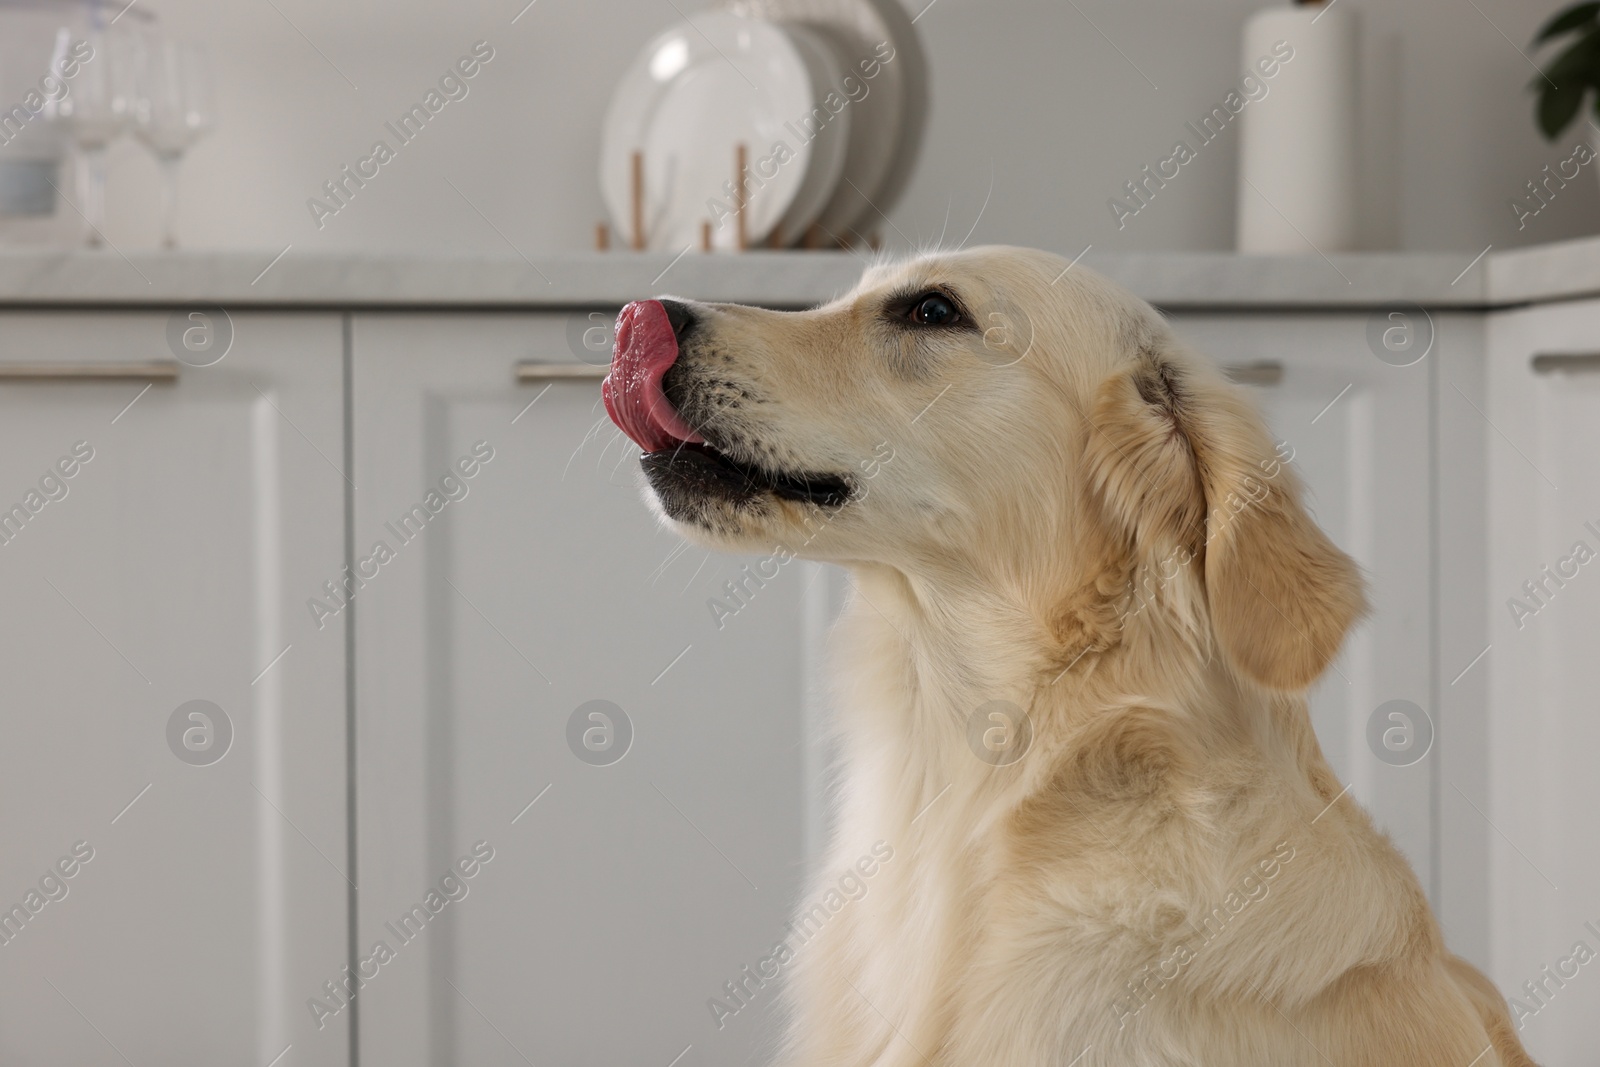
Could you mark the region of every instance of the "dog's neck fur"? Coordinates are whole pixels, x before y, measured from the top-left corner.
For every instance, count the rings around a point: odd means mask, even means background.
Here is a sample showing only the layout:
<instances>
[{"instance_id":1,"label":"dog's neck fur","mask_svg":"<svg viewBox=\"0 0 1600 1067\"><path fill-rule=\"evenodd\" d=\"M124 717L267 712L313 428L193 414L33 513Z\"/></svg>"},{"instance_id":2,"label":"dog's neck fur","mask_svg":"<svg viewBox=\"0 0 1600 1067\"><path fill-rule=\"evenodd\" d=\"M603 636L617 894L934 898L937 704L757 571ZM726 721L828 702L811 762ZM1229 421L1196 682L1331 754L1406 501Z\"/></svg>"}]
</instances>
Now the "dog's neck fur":
<instances>
[{"instance_id":1,"label":"dog's neck fur","mask_svg":"<svg viewBox=\"0 0 1600 1067\"><path fill-rule=\"evenodd\" d=\"M1235 678L1208 638L1199 573L1185 573L1163 583L1139 611L1102 602L1123 592L1098 576L1075 576L1071 585L1084 589L1063 628L1060 602L1045 598L1032 604L1022 584L974 574L969 565L914 573L876 563L851 566L853 597L834 636L840 679L838 732L846 767L846 803L870 802L883 833L906 826L936 800L948 817L966 801L973 813L964 830L981 831L980 818L1001 818L1051 781L1096 721L1131 707L1153 709L1159 720L1205 750L1241 752L1272 775L1287 775L1320 794L1336 784L1315 740L1304 699L1268 693ZM969 720L982 706L998 699L1026 711L1033 733L1029 754L1012 766L996 767L979 758L969 745Z\"/></svg>"}]
</instances>

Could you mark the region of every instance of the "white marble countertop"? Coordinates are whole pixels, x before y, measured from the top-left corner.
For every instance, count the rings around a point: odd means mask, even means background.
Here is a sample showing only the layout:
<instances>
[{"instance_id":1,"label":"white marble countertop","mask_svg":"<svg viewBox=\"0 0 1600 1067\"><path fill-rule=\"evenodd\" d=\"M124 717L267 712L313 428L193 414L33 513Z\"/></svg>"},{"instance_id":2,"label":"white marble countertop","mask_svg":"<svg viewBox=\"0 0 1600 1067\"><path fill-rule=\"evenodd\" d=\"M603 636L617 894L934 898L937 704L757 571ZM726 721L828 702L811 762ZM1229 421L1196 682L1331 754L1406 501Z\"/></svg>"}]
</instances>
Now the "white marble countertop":
<instances>
[{"instance_id":1,"label":"white marble countertop","mask_svg":"<svg viewBox=\"0 0 1600 1067\"><path fill-rule=\"evenodd\" d=\"M0 251L0 307L165 307L203 303L227 307L528 309L613 305L655 293L791 307L817 303L851 287L868 258L849 252L755 252L739 255L596 253L520 258L383 255L300 254L291 247L285 254L236 252ZM1086 253L1080 262L1115 279L1158 306L1178 310L1365 308L1398 301L1442 308L1480 309L1600 295L1600 237L1480 255L1449 253L1382 253L1272 257L1209 253Z\"/></svg>"}]
</instances>

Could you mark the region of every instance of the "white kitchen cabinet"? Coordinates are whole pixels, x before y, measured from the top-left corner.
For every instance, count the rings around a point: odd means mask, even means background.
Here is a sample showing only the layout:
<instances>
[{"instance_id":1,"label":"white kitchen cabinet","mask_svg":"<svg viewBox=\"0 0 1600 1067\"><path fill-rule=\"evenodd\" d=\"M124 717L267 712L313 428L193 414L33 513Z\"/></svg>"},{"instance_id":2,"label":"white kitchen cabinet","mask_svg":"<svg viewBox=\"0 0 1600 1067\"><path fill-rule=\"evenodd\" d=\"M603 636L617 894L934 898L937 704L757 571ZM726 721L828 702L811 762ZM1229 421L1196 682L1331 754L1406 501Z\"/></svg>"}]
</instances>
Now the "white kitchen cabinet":
<instances>
[{"instance_id":1,"label":"white kitchen cabinet","mask_svg":"<svg viewBox=\"0 0 1600 1067\"><path fill-rule=\"evenodd\" d=\"M1600 962L1576 963L1573 948L1580 941L1600 953L1600 842L1591 826L1600 805L1600 705L1600 472L1600 302L1584 301L1504 312L1490 319L1486 413L1494 428L1487 445L1488 621L1487 673L1492 714L1485 783L1461 787L1488 831L1492 975L1506 993L1520 1000L1523 1038L1533 1056L1550 1065L1587 1063L1600 1045Z\"/></svg>"},{"instance_id":2,"label":"white kitchen cabinet","mask_svg":"<svg viewBox=\"0 0 1600 1067\"><path fill-rule=\"evenodd\" d=\"M803 565L790 563L759 586L742 577L743 561L689 547L657 524L640 497L636 456L601 409L597 376L518 383L513 367L522 360L572 360L566 315L368 314L354 318L355 553L366 558L383 541L394 554L356 594L361 953L385 940L394 954L359 995L361 1062L386 1065L671 1063L740 1064L763 1061L774 991L770 984L719 1029L707 1005L781 938L802 874L801 689ZM594 700L613 702L631 722L631 748L608 766L582 761L569 744L569 719ZM477 841L494 852L433 916L402 929L398 922ZM747 604L719 627L706 603L734 579L747 581ZM401 519L433 491L438 514L403 529Z\"/></svg>"},{"instance_id":3,"label":"white kitchen cabinet","mask_svg":"<svg viewBox=\"0 0 1600 1067\"><path fill-rule=\"evenodd\" d=\"M304 1001L343 964L346 943L345 634L338 619L319 634L304 623L305 599L342 566L342 338L338 315L235 314L230 350L212 367L179 366L169 350L167 312L5 313L0 316L0 633L6 733L0 752L0 930L0 1062L7 1064L266 1064L293 1044L287 1064L347 1064L347 1035L339 1024L318 1035L307 1023ZM211 701L232 726L229 744L218 715L180 722L174 749L168 724L182 704ZM174 380L106 379L108 362L147 363L124 373L179 376ZM71 878L46 878L78 845Z\"/></svg>"},{"instance_id":4,"label":"white kitchen cabinet","mask_svg":"<svg viewBox=\"0 0 1600 1067\"><path fill-rule=\"evenodd\" d=\"M1332 539L1358 562L1366 578L1371 610L1311 695L1312 718L1321 746L1343 783L1404 851L1431 896L1438 897L1433 855L1437 798L1433 753L1403 765L1380 760L1368 740L1369 720L1381 705L1393 700L1409 700L1437 721L1437 696L1433 684L1430 484L1432 456L1431 376L1453 329L1471 335L1469 325L1438 316L1439 339L1433 352L1410 367L1381 362L1367 346L1367 314L1280 314L1176 315L1173 326L1190 343L1256 385L1259 402L1275 436L1292 450L1293 463L1307 487L1307 506Z\"/></svg>"}]
</instances>

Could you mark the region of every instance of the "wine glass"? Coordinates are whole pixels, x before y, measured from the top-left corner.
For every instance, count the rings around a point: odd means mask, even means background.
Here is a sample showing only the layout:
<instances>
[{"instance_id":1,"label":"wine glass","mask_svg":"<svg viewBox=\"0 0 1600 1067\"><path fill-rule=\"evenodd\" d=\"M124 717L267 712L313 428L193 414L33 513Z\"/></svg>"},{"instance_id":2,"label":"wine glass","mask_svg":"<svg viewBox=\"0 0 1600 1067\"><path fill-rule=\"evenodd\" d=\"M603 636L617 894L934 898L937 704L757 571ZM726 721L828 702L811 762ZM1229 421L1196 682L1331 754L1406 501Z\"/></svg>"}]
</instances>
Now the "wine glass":
<instances>
[{"instance_id":1,"label":"wine glass","mask_svg":"<svg viewBox=\"0 0 1600 1067\"><path fill-rule=\"evenodd\" d=\"M78 170L77 186L88 231L85 238L89 246L102 244L105 214L106 154L109 143L134 125L135 73L138 63L139 41L135 34L114 24L100 24L97 17L81 41L73 41L71 31L64 27L58 30L52 62L53 70L70 56L82 56L82 43L88 43L88 57L81 60L68 93L56 102L54 118L77 148Z\"/></svg>"},{"instance_id":2,"label":"wine glass","mask_svg":"<svg viewBox=\"0 0 1600 1067\"><path fill-rule=\"evenodd\" d=\"M177 247L178 168L185 153L214 127L210 72L204 52L199 46L165 39L150 41L144 51L135 109L135 135L154 155L163 171L163 247L170 249Z\"/></svg>"}]
</instances>

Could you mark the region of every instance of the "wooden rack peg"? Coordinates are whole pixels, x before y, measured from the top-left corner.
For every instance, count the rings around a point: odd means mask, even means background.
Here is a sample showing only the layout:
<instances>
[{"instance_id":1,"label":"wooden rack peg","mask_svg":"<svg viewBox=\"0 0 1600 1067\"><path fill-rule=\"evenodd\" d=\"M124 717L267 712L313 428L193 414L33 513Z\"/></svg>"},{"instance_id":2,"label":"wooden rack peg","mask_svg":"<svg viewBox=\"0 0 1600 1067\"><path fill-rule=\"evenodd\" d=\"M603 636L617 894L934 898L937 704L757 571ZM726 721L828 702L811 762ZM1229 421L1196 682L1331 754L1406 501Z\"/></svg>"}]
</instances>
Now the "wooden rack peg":
<instances>
[{"instance_id":1,"label":"wooden rack peg","mask_svg":"<svg viewBox=\"0 0 1600 1067\"><path fill-rule=\"evenodd\" d=\"M632 210L632 233L631 237L632 247L635 251L643 251L646 246L644 228L644 160L642 151L634 151L632 156L631 206Z\"/></svg>"}]
</instances>

